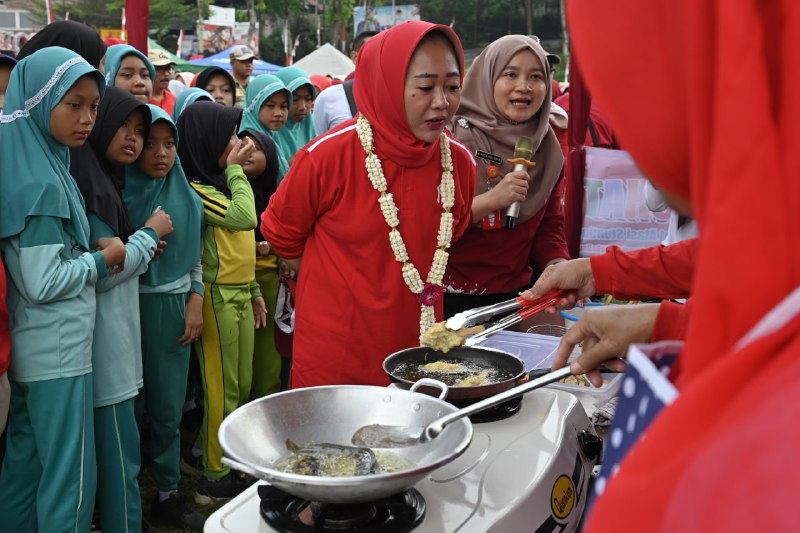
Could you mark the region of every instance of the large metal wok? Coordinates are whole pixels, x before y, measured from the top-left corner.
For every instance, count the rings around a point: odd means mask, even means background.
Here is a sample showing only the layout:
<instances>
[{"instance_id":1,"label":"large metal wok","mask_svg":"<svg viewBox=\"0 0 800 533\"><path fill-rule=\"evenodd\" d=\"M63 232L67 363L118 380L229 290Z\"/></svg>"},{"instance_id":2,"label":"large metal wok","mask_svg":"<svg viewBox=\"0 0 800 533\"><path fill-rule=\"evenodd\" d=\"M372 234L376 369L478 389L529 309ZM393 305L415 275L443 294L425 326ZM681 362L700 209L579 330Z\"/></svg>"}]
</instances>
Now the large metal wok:
<instances>
[{"instance_id":1,"label":"large metal wok","mask_svg":"<svg viewBox=\"0 0 800 533\"><path fill-rule=\"evenodd\" d=\"M450 462L462 454L470 444L473 433L471 423L465 418L452 423L433 441L417 446L390 450L410 465L408 469L395 473L348 477L325 477L301 475L282 472L272 468L275 462L289 454L286 445L287 438L299 443L330 443L349 446L354 432L366 424L424 426L442 416L456 411L456 407L440 399L412 391L382 387L360 386L325 386L292 390L255 400L237 409L224 420L219 431L219 439L224 456L222 462L233 468L262 479L292 495L315 501L334 503L354 503L373 500L398 493L411 487L431 471Z\"/></svg>"},{"instance_id":2,"label":"large metal wok","mask_svg":"<svg viewBox=\"0 0 800 533\"><path fill-rule=\"evenodd\" d=\"M447 402L461 407L506 391L528 380L528 375L525 371L525 363L519 358L509 353L499 350L481 347L457 347L445 353L423 346L402 350L391 355L384 360L383 368L393 383L402 388L409 389L414 382L403 378L400 370L409 366L422 365L443 360L447 361L456 360L474 363L485 368L491 368L503 371L513 377L505 380L478 386L450 387L446 397ZM419 392L438 395L439 389L431 387L422 387Z\"/></svg>"}]
</instances>

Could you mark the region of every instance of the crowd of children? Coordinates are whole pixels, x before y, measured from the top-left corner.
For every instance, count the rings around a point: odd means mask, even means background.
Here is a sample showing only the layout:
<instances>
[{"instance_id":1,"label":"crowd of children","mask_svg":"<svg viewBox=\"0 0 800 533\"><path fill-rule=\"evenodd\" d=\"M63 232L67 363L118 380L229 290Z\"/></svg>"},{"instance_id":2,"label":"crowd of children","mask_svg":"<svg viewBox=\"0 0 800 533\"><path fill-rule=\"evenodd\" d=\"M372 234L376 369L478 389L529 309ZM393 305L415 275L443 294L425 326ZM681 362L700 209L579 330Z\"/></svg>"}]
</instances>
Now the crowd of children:
<instances>
[{"instance_id":1,"label":"crowd of children","mask_svg":"<svg viewBox=\"0 0 800 533\"><path fill-rule=\"evenodd\" d=\"M9 530L88 531L92 523L107 532L147 531L149 519L200 532L205 520L179 492L182 455L199 449L202 474L193 498L199 506L233 497L254 480L224 468L216 431L225 416L248 400L281 391L285 361L276 347L274 321L280 284L279 262L257 224L296 151L316 136L310 116L315 90L304 72L292 68L282 77L264 75L252 78L238 103L235 98L239 85L225 70L212 68L197 76L176 96L163 86L154 98L154 85L172 66L125 44L106 46L93 30L75 22L58 22L42 30L19 55L23 60L2 56L4 102L0 99L0 136L21 141L2 146L0 248L8 279L4 331L0 410L8 419L0 478L0 513ZM193 356L199 364L200 397L189 399L204 406L196 446L182 447L180 430ZM144 517L138 480L144 449L150 461L157 492ZM298 110L291 108L293 92L297 93ZM289 136L279 135L288 121Z\"/></svg>"}]
</instances>

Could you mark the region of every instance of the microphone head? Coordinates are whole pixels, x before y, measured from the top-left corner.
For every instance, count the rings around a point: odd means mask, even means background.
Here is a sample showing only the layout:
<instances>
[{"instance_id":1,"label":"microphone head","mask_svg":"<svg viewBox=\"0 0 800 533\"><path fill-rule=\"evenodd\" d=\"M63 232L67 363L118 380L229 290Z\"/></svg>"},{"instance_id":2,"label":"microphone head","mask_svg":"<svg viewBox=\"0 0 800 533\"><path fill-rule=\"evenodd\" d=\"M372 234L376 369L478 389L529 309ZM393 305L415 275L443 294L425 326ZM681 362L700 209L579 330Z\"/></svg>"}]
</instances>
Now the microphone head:
<instances>
[{"instance_id":1,"label":"microphone head","mask_svg":"<svg viewBox=\"0 0 800 533\"><path fill-rule=\"evenodd\" d=\"M515 159L520 158L525 159L530 161L532 157L533 153L533 142L531 138L523 136L519 138L515 145L514 156Z\"/></svg>"}]
</instances>

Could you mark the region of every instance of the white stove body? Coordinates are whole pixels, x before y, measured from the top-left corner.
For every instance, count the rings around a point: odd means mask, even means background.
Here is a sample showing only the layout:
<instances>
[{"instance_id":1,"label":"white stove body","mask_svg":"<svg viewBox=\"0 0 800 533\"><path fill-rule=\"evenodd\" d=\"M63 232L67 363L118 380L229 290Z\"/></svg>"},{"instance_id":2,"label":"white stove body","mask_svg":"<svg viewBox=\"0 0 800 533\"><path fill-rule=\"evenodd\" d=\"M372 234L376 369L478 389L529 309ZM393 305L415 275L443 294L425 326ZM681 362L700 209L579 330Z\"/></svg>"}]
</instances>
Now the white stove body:
<instances>
[{"instance_id":1,"label":"white stove body","mask_svg":"<svg viewBox=\"0 0 800 533\"><path fill-rule=\"evenodd\" d=\"M587 460L579 448L577 437L581 432L590 430L591 424L580 402L572 394L562 391L540 389L524 395L521 410L503 421L473 424L474 437L467 451L454 461L434 471L414 486L423 496L426 503L425 517L414 533L460 532L465 533L490 532L506 533L527 532L547 533L576 530L585 506L593 463ZM275 531L262 518L259 511L260 500L256 484L215 512L205 524L205 533L265 533Z\"/></svg>"}]
</instances>

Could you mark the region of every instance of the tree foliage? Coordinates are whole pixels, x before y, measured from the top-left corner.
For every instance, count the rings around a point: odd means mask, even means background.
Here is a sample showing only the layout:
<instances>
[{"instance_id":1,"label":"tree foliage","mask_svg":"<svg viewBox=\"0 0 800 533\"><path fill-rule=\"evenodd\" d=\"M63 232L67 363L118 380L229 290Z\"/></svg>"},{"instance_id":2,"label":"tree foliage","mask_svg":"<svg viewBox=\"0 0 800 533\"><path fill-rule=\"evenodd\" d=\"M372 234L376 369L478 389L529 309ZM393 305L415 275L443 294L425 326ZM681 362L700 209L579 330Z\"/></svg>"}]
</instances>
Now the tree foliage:
<instances>
[{"instance_id":1,"label":"tree foliage","mask_svg":"<svg viewBox=\"0 0 800 533\"><path fill-rule=\"evenodd\" d=\"M453 27L458 34L465 48L481 48L492 41L506 34L528 34L525 8L526 0L494 0L490 2L483 0L418 0L422 20L449 25L455 19ZM532 16L531 27L533 33L543 39L558 39L561 35L561 25L558 12L551 11L541 16ZM533 6L553 3L545 0L533 0Z\"/></svg>"},{"instance_id":2,"label":"tree foliage","mask_svg":"<svg viewBox=\"0 0 800 533\"><path fill-rule=\"evenodd\" d=\"M52 2L53 17L58 20L64 19L69 12L69 19L85 23L97 29L104 28L120 29L121 25L121 17L124 0L56 0ZM149 0L150 13L149 18L150 35L156 38L161 38L168 30L193 27L196 16L195 0L178 1L174 0ZM26 4L26 9L30 10L38 20L44 24L46 18L44 2L31 0Z\"/></svg>"}]
</instances>

